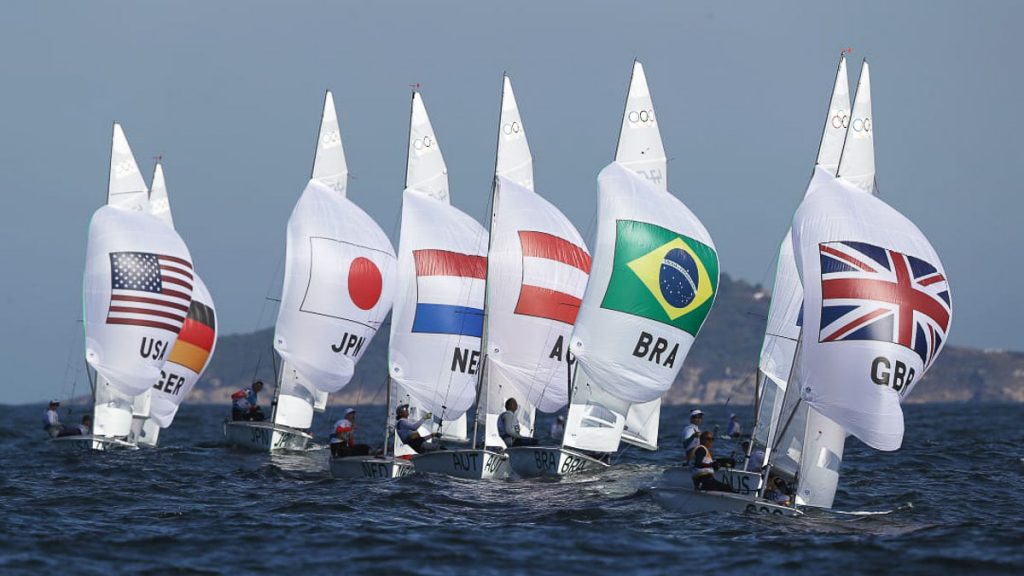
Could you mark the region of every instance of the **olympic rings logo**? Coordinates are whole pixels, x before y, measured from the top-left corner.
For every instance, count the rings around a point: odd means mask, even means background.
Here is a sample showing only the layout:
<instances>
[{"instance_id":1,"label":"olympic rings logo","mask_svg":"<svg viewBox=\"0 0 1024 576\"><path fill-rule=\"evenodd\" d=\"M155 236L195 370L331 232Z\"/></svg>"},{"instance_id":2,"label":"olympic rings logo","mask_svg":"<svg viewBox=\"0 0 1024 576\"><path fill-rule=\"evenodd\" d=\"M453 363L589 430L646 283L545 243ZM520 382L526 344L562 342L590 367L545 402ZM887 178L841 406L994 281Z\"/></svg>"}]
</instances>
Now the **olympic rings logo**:
<instances>
[{"instance_id":1,"label":"olympic rings logo","mask_svg":"<svg viewBox=\"0 0 1024 576\"><path fill-rule=\"evenodd\" d=\"M654 122L654 115L653 110L645 110L647 109L638 111L634 110L630 111L627 116L629 122L636 124L645 124Z\"/></svg>"},{"instance_id":2,"label":"olympic rings logo","mask_svg":"<svg viewBox=\"0 0 1024 576\"><path fill-rule=\"evenodd\" d=\"M830 123L833 128L838 129L845 129L849 127L850 117L847 111L843 110L838 110L831 116Z\"/></svg>"},{"instance_id":3,"label":"olympic rings logo","mask_svg":"<svg viewBox=\"0 0 1024 576\"><path fill-rule=\"evenodd\" d=\"M434 143L431 137L428 135L413 141L413 146L415 150L420 151L428 149L432 147Z\"/></svg>"},{"instance_id":4,"label":"olympic rings logo","mask_svg":"<svg viewBox=\"0 0 1024 576\"><path fill-rule=\"evenodd\" d=\"M120 178L125 177L134 173L138 170L132 160L124 160L118 164L115 168L115 178Z\"/></svg>"},{"instance_id":5,"label":"olympic rings logo","mask_svg":"<svg viewBox=\"0 0 1024 576\"><path fill-rule=\"evenodd\" d=\"M515 121L510 123L506 123L502 126L502 130L506 135L510 136L514 134L519 134L522 129L519 123Z\"/></svg>"},{"instance_id":6,"label":"olympic rings logo","mask_svg":"<svg viewBox=\"0 0 1024 576\"><path fill-rule=\"evenodd\" d=\"M863 118L857 118L853 120L852 125L852 129L856 132L870 133L872 129L871 117L865 117Z\"/></svg>"},{"instance_id":7,"label":"olympic rings logo","mask_svg":"<svg viewBox=\"0 0 1024 576\"><path fill-rule=\"evenodd\" d=\"M321 136L320 142L324 148L330 148L337 147L340 143L341 140L339 130L333 130Z\"/></svg>"}]
</instances>

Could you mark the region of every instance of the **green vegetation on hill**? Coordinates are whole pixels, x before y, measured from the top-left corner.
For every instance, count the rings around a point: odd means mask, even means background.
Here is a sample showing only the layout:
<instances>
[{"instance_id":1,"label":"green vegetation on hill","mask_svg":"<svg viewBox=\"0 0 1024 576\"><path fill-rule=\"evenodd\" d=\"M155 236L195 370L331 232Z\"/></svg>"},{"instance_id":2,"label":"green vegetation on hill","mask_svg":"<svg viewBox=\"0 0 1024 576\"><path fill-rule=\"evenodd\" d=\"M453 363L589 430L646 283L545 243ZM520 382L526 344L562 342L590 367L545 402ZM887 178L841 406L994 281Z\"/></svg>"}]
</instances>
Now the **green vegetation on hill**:
<instances>
[{"instance_id":1,"label":"green vegetation on hill","mask_svg":"<svg viewBox=\"0 0 1024 576\"><path fill-rule=\"evenodd\" d=\"M676 382L665 399L665 404L704 404L723 403L730 399L733 404L752 403L754 391L753 376L762 341L770 296L763 288L722 275L717 300L700 333ZM907 401L916 403L962 401L1007 402L1024 402L1024 353L947 347L935 365L917 386ZM274 356L271 348L272 328L251 333L219 337L214 360L194 392L192 401L225 403L231 390L249 384L255 375L270 383L274 377ZM386 327L372 342L358 366L354 380L341 394L333 396L337 403L383 402L382 388L386 377L387 338Z\"/></svg>"}]
</instances>

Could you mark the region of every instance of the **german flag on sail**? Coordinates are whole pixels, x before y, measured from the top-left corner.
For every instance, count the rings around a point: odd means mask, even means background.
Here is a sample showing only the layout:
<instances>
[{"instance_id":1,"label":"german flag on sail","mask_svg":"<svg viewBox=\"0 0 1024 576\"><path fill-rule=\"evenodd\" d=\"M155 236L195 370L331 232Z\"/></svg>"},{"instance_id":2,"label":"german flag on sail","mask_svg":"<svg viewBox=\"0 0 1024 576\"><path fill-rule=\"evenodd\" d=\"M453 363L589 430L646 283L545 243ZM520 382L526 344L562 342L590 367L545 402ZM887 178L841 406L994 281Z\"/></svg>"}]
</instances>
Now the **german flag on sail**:
<instances>
[{"instance_id":1,"label":"german flag on sail","mask_svg":"<svg viewBox=\"0 0 1024 576\"><path fill-rule=\"evenodd\" d=\"M611 278L601 306L606 309L619 311L669 325L695 336L711 308L716 294L719 274L717 254L712 247L692 238L650 223L619 219L617 223L614 262Z\"/></svg>"},{"instance_id":2,"label":"german flag on sail","mask_svg":"<svg viewBox=\"0 0 1024 576\"><path fill-rule=\"evenodd\" d=\"M215 315L212 308L200 302L193 300L181 331L168 359L169 362L173 362L189 369L197 374L201 373L207 362L216 338Z\"/></svg>"}]
</instances>

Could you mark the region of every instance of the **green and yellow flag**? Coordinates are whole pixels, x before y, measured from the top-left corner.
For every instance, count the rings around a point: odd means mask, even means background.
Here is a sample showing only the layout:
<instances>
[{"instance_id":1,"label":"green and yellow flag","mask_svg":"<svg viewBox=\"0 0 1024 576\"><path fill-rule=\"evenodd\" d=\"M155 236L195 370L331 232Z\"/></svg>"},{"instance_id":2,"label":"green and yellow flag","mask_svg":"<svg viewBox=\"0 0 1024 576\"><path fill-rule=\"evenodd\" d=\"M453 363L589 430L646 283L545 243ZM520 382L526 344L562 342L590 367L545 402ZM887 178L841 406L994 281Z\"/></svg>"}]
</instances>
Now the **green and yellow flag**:
<instances>
[{"instance_id":1,"label":"green and yellow flag","mask_svg":"<svg viewBox=\"0 0 1024 576\"><path fill-rule=\"evenodd\" d=\"M642 317L672 326L696 336L713 303L717 288L719 272L717 254L713 248L701 242L653 224L629 220L618 220L616 224L615 254L610 282L601 305L604 308Z\"/></svg>"}]
</instances>

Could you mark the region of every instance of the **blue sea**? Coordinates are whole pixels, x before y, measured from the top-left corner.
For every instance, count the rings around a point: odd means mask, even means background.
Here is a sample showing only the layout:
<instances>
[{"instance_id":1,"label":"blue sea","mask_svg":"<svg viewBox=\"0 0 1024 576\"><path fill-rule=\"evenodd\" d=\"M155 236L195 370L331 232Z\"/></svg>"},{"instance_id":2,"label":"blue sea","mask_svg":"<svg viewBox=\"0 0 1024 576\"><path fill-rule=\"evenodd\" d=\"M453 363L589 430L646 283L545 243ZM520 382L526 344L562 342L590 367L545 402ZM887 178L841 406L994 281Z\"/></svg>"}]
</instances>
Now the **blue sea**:
<instances>
[{"instance_id":1,"label":"blue sea","mask_svg":"<svg viewBox=\"0 0 1024 576\"><path fill-rule=\"evenodd\" d=\"M44 406L6 407L0 433L0 574L229 574L250 573L555 574L904 573L1024 573L1024 405L913 405L905 407L907 431L901 451L881 454L849 438L834 511L813 511L798 519L736 514L683 515L662 509L648 490L664 469L680 462L679 434L689 407L668 407L663 411L659 452L626 449L615 466L600 474L569 479L474 482L422 475L382 482L331 479L323 454L274 456L235 451L224 446L221 429L225 407L185 405L156 450L98 453L59 451L45 441L38 422ZM360 408L359 441L380 444L383 407ZM706 407L705 428L725 424L732 407ZM322 437L339 410L333 410L317 424ZM81 416L73 407L66 422Z\"/></svg>"}]
</instances>

